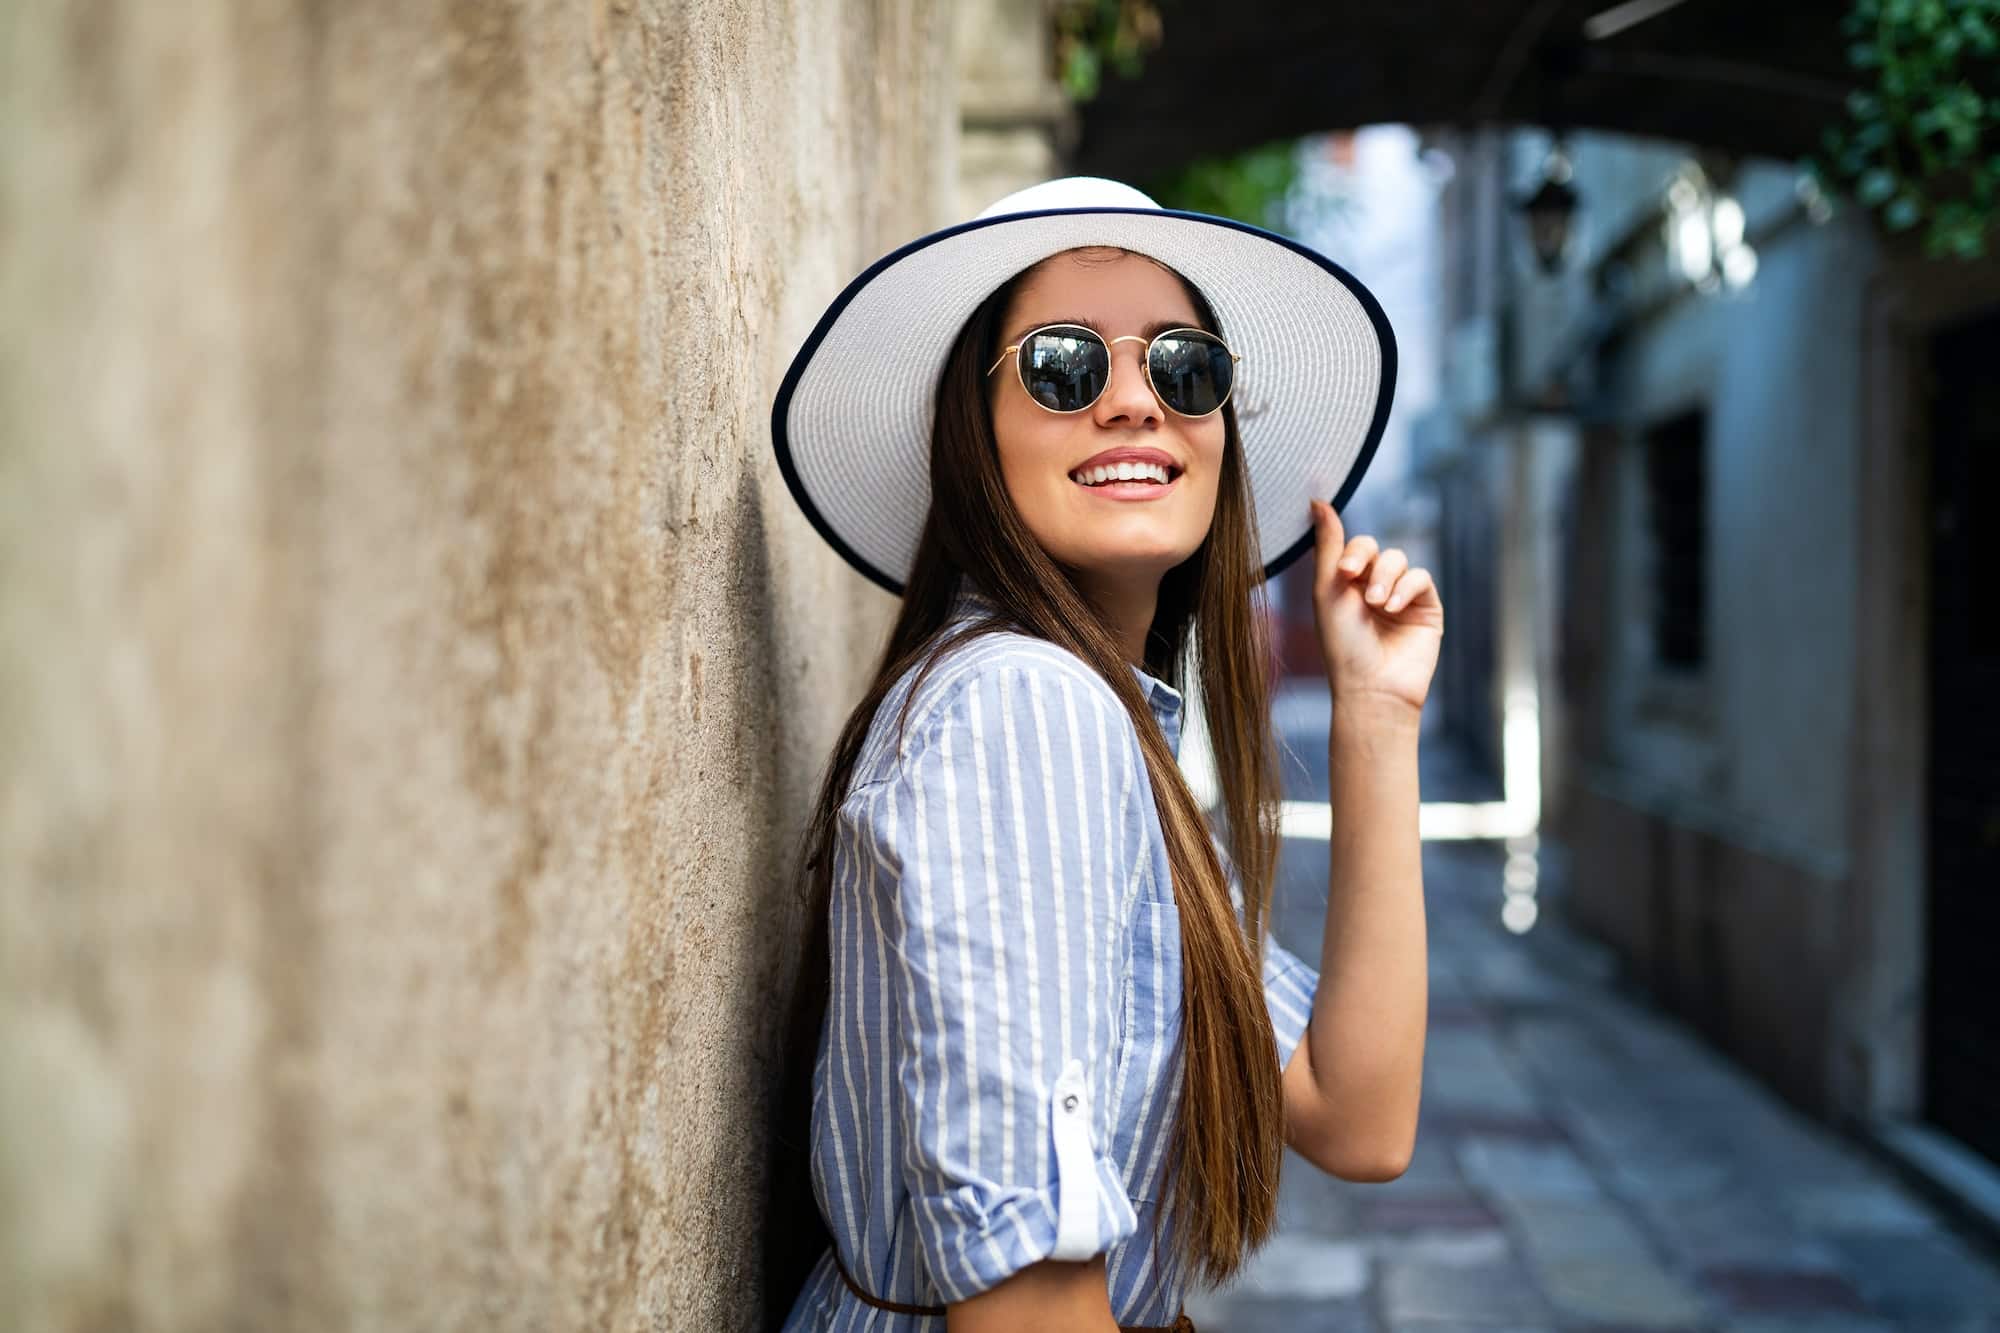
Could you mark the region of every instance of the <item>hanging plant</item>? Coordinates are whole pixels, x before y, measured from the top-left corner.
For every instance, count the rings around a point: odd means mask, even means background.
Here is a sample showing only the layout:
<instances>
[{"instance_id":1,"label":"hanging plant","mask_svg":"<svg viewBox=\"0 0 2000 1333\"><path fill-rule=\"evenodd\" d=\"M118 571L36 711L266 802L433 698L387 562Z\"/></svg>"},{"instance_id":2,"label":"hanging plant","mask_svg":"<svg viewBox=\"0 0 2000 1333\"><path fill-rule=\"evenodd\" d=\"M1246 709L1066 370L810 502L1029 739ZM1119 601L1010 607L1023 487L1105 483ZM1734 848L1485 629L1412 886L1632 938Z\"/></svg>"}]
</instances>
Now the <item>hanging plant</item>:
<instances>
[{"instance_id":1,"label":"hanging plant","mask_svg":"<svg viewBox=\"0 0 2000 1333\"><path fill-rule=\"evenodd\" d=\"M1856 0L1840 26L1849 39L1848 60L1868 84L1847 97L1848 122L1823 133L1824 152L1811 155L1802 163L1823 187L1846 181L1860 205L1879 209L1886 228L1903 232L1922 225L1926 254L1974 259L1984 255L2000 218L2000 0Z\"/></svg>"},{"instance_id":2,"label":"hanging plant","mask_svg":"<svg viewBox=\"0 0 2000 1333\"><path fill-rule=\"evenodd\" d=\"M1144 53L1158 47L1164 31L1158 4L1151 0L1049 0L1054 27L1056 75L1066 94L1077 103L1095 98L1107 67L1126 78L1136 77L1142 67Z\"/></svg>"}]
</instances>

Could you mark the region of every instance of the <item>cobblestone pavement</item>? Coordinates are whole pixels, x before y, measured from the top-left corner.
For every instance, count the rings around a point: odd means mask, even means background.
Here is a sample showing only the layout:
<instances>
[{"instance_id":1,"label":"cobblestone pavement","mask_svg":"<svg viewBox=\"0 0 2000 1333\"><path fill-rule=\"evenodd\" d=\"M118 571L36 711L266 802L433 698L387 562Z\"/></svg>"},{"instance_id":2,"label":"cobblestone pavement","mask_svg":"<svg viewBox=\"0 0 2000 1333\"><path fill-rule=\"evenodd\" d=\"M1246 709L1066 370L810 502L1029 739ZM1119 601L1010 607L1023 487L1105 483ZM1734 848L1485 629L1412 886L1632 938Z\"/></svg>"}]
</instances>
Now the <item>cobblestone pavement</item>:
<instances>
[{"instance_id":1,"label":"cobblestone pavement","mask_svg":"<svg viewBox=\"0 0 2000 1333\"><path fill-rule=\"evenodd\" d=\"M1445 1330L1704 1330L1713 1333L2000 1333L2000 1263L1960 1233L1870 1153L1793 1109L1686 1029L1619 984L1609 957L1547 915L1523 937L1499 925L1501 850L1488 844L1428 843L1424 852L1432 986L1422 1110L1414 1161L1397 1181L1362 1185L1330 1178L1287 1152L1279 1233L1227 1290L1191 1295L1188 1310L1204 1333L1441 1333ZM1274 922L1279 939L1308 959L1317 959L1326 888L1325 844L1287 841ZM1324 742L1308 732L1291 740L1303 759L1291 796L1325 799ZM1426 743L1425 799L1461 798L1467 779Z\"/></svg>"}]
</instances>

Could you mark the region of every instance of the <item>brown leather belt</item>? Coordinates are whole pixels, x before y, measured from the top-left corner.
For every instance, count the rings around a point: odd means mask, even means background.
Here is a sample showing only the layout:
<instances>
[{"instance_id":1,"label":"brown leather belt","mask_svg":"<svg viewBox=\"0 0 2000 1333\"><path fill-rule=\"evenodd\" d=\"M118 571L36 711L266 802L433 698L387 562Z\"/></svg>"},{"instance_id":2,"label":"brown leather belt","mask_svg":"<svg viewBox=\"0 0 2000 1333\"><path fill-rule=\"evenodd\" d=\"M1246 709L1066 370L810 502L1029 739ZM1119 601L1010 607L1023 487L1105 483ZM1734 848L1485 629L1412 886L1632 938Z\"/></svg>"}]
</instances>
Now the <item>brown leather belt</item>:
<instances>
[{"instance_id":1,"label":"brown leather belt","mask_svg":"<svg viewBox=\"0 0 2000 1333\"><path fill-rule=\"evenodd\" d=\"M867 1293L856 1283L842 1262L837 1244L830 1247L837 1268L848 1289L866 1304L876 1308L902 1314L942 1316L948 1312L945 1306L917 1305L880 1300ZM1120 1324L1121 1333L1198 1333L1196 1327L1183 1308L1172 1325L1150 1325Z\"/></svg>"}]
</instances>

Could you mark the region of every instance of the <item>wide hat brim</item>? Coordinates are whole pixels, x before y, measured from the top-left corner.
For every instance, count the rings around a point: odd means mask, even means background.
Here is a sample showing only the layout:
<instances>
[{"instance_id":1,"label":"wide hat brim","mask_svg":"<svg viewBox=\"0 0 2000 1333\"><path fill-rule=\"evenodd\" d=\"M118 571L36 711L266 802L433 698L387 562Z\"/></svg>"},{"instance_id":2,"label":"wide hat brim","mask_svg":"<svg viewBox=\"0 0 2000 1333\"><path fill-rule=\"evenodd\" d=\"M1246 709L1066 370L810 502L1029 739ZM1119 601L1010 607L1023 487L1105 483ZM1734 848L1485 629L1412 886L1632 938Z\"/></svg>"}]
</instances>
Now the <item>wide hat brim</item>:
<instances>
[{"instance_id":1,"label":"wide hat brim","mask_svg":"<svg viewBox=\"0 0 2000 1333\"><path fill-rule=\"evenodd\" d=\"M1341 510L1358 485L1386 427L1395 385L1396 345L1383 307L1362 283L1331 259L1282 235L1232 219L1153 206L1092 205L995 212L1004 202L974 220L929 233L884 256L850 282L828 308L795 356L774 400L772 430L779 468L794 498L822 537L864 576L898 596L903 593L930 503L930 455L935 391L951 343L978 304L1012 275L1061 250L1112 245L1151 256L1188 277L1211 303L1228 343L1241 356L1233 396L1267 577L1277 574L1313 545L1309 497L1320 496ZM1103 197L1147 200L1132 188L1104 181Z\"/></svg>"}]
</instances>

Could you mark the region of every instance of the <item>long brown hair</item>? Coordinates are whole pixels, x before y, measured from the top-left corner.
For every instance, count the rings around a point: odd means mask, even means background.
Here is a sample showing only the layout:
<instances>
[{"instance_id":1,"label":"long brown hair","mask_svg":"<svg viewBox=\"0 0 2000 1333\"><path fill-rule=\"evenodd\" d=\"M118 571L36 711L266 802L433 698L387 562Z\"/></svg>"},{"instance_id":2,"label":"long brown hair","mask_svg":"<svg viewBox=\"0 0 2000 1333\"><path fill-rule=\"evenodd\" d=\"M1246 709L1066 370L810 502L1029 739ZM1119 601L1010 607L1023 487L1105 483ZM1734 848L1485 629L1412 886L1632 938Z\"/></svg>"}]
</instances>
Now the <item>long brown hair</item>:
<instances>
[{"instance_id":1,"label":"long brown hair","mask_svg":"<svg viewBox=\"0 0 2000 1333\"><path fill-rule=\"evenodd\" d=\"M1064 647L1090 665L1117 693L1138 732L1165 838L1183 935L1182 1089L1170 1145L1162 1210L1173 1214L1177 1269L1214 1286L1227 1279L1273 1228L1283 1133L1280 1072L1261 980L1262 948L1279 841L1277 772L1269 722L1268 640L1251 595L1264 576L1233 403L1223 406L1226 440L1213 523L1198 551L1163 576L1142 666L1182 692L1186 651L1197 648L1201 696L1222 789L1228 848L1245 901L1240 923L1208 823L1104 618L1028 530L1002 480L991 413L987 368L997 356L1009 303L1038 263L1003 284L970 316L951 347L938 388L931 446L932 501L896 620L870 686L838 737L800 845L798 878L807 924L792 1011L786 1078L774 1135L777 1157L765 1263L779 1321L828 1241L809 1177L811 1079L828 997L828 923L835 816L879 704L908 669L928 671L949 644L995 629L1022 632ZM946 620L961 575L999 607L946 637ZM1222 334L1210 304L1177 272L1206 330Z\"/></svg>"}]
</instances>

